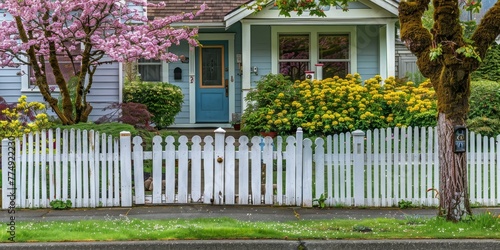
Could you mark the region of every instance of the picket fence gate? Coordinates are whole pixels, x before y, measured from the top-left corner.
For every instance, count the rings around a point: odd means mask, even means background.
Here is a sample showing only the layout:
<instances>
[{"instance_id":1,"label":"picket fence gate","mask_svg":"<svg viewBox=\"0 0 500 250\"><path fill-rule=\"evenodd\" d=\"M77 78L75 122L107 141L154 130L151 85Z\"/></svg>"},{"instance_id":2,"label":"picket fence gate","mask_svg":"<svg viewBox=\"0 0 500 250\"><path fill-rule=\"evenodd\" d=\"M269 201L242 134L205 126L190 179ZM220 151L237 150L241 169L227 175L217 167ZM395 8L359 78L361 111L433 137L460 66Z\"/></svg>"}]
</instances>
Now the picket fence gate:
<instances>
[{"instance_id":1,"label":"picket fence gate","mask_svg":"<svg viewBox=\"0 0 500 250\"><path fill-rule=\"evenodd\" d=\"M326 206L347 206L378 207L396 206L401 201L410 201L414 204L433 206L439 204L435 194L439 187L439 175L437 149L437 134L435 128L409 128L379 129L338 134L312 140L308 138L304 139L302 129L298 129L295 136L271 138L241 136L237 141L220 128L214 131L214 136L194 136L190 140L185 136L180 136L177 141L171 136L153 138L152 151L144 151L142 137L131 138L130 132L122 132L118 139L95 131L66 130L51 130L26 135L12 142L7 139L2 140L2 208L6 209L15 201L15 206L21 208L48 207L51 200L71 200L74 207L107 207L118 206L129 207L135 204L165 204L182 203L277 205L310 207L318 203L323 193ZM488 138L469 132L467 148L468 154L470 199L473 203L490 206L500 204L500 148L497 144L500 138ZM152 191L145 191L144 163L152 164Z\"/></svg>"}]
</instances>

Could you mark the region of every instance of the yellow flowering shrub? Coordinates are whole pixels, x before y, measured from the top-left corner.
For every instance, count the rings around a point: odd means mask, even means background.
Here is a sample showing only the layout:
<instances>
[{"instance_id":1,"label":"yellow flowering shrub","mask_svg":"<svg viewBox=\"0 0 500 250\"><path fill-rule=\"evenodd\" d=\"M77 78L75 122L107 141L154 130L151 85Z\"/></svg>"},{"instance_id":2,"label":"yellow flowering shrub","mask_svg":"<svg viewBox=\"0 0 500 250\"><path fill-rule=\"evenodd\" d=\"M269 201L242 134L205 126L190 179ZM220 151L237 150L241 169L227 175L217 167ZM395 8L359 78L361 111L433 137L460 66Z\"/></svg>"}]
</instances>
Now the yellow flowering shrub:
<instances>
[{"instance_id":1,"label":"yellow flowering shrub","mask_svg":"<svg viewBox=\"0 0 500 250\"><path fill-rule=\"evenodd\" d=\"M257 134L260 132L268 132L275 131L281 134L289 133L293 128L289 112L293 105L299 104L293 101L296 93L292 86L293 84L290 80L282 75L276 75L270 74L262 77L257 83L256 88L249 92L246 97L248 104L241 118L243 126L241 130L253 134Z\"/></svg>"},{"instance_id":2,"label":"yellow flowering shrub","mask_svg":"<svg viewBox=\"0 0 500 250\"><path fill-rule=\"evenodd\" d=\"M35 102L27 102L27 97L23 95L18 100L18 104L9 105L2 99L0 102L0 127L4 128L0 132L0 138L14 137L18 137L23 134L38 131L52 127L52 125L46 113L46 108L43 103Z\"/></svg>"},{"instance_id":3,"label":"yellow flowering shrub","mask_svg":"<svg viewBox=\"0 0 500 250\"><path fill-rule=\"evenodd\" d=\"M343 78L335 77L322 80L306 80L288 84L286 88L276 86L268 81L269 77L260 82L248 100L253 102L243 115L246 123L252 125L243 130L249 132L268 131L272 130L285 134L292 134L298 127L302 127L307 134L329 134L359 129L363 130L399 126L434 126L436 119L436 95L429 81L424 82L418 86L412 82L403 82L391 77L382 82L382 78L377 76L362 82L359 74L350 74ZM265 128L254 126L260 124L269 124Z\"/></svg>"}]
</instances>

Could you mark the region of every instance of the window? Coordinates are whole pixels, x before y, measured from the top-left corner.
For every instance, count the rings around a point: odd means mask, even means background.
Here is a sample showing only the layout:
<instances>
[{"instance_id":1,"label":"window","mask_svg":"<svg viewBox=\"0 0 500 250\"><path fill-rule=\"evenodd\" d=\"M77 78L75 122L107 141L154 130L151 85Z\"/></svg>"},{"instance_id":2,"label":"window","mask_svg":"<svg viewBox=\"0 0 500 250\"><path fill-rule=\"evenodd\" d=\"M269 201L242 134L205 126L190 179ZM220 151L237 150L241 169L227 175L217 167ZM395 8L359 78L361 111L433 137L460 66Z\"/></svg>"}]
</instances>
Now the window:
<instances>
[{"instance_id":1,"label":"window","mask_svg":"<svg viewBox=\"0 0 500 250\"><path fill-rule=\"evenodd\" d=\"M162 80L162 63L160 60L148 59L139 59L138 64L138 71L140 75L141 80L151 82L161 82Z\"/></svg>"},{"instance_id":2,"label":"window","mask_svg":"<svg viewBox=\"0 0 500 250\"><path fill-rule=\"evenodd\" d=\"M79 73L81 69L81 60L73 60L73 63L70 59L66 54L61 54L57 56L61 72L68 83L69 79ZM48 57L46 57L45 62L45 69L48 86L49 85L57 86L55 78L52 67L50 65ZM29 85L31 89L35 87L35 83L29 80L34 76L34 72L30 66L27 66L28 77ZM74 57L81 54L81 46L75 46L71 48L70 47L72 56Z\"/></svg>"},{"instance_id":3,"label":"window","mask_svg":"<svg viewBox=\"0 0 500 250\"><path fill-rule=\"evenodd\" d=\"M318 46L319 52L318 61L323 64L323 78L330 78L335 76L344 77L349 73L349 34L320 34L318 38Z\"/></svg>"},{"instance_id":4,"label":"window","mask_svg":"<svg viewBox=\"0 0 500 250\"><path fill-rule=\"evenodd\" d=\"M201 52L201 60L200 75L201 79L200 81L201 87L224 87L224 46L204 46L200 48Z\"/></svg>"},{"instance_id":5,"label":"window","mask_svg":"<svg viewBox=\"0 0 500 250\"><path fill-rule=\"evenodd\" d=\"M305 80L305 71L317 71L315 64L319 63L323 64L323 78L327 78L336 76L343 77L356 70L355 46L351 46L356 38L355 27L345 26L310 26L294 27L292 32L288 27L278 26L272 27L272 39L275 46L272 53L273 67L272 72L280 73L290 77L292 81L299 80Z\"/></svg>"},{"instance_id":6,"label":"window","mask_svg":"<svg viewBox=\"0 0 500 250\"><path fill-rule=\"evenodd\" d=\"M289 76L293 81L298 80L305 79L305 73L310 67L310 57L309 34L296 34L298 35L290 34L279 34L279 69L281 74Z\"/></svg>"}]
</instances>

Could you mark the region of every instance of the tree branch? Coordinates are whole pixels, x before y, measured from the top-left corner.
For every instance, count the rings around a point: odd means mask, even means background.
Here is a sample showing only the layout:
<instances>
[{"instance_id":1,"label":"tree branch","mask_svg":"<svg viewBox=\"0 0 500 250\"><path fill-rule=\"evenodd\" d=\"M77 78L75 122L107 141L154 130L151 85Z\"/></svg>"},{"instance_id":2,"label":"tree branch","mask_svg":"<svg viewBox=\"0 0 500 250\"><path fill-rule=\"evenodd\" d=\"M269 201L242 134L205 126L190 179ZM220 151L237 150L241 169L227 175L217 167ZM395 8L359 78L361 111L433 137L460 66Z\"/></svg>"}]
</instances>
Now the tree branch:
<instances>
[{"instance_id":1,"label":"tree branch","mask_svg":"<svg viewBox=\"0 0 500 250\"><path fill-rule=\"evenodd\" d=\"M418 59L417 63L422 74L426 77L431 77L435 72L440 71L440 64L436 61L431 61L429 57L429 52L432 47L432 35L422 24L422 17L430 1L431 0L419 0L412 2L401 2L399 5L399 17L401 29L401 38L412 53L416 55Z\"/></svg>"},{"instance_id":2,"label":"tree branch","mask_svg":"<svg viewBox=\"0 0 500 250\"><path fill-rule=\"evenodd\" d=\"M486 56L486 52L490 46L500 34L500 1L497 1L495 5L488 10L477 27L471 38L474 42L474 46L478 48L476 50L482 59ZM473 69L475 69L480 65L477 62Z\"/></svg>"}]
</instances>

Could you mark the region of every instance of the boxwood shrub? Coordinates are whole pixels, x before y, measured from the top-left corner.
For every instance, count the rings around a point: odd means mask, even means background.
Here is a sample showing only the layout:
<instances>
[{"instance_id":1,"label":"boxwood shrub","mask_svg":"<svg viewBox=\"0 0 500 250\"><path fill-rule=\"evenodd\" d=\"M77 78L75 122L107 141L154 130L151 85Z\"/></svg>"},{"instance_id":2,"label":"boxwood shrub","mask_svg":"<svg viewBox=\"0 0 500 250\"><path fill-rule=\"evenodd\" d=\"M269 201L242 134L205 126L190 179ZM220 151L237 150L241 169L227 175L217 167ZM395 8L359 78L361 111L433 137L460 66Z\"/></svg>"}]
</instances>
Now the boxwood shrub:
<instances>
[{"instance_id":1,"label":"boxwood shrub","mask_svg":"<svg viewBox=\"0 0 500 250\"><path fill-rule=\"evenodd\" d=\"M181 110L183 99L183 95L181 89L177 86L167 83L136 82L132 82L124 86L124 102L131 102L140 103L146 105L149 112L153 114L152 120L157 128L164 128L170 125L175 121L175 117Z\"/></svg>"}]
</instances>

